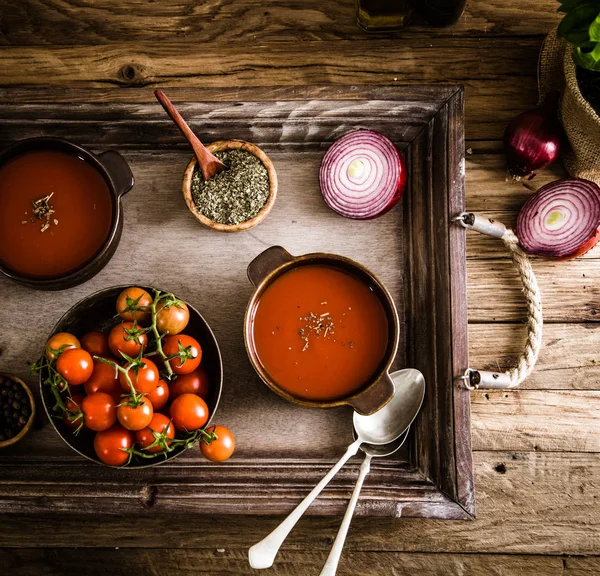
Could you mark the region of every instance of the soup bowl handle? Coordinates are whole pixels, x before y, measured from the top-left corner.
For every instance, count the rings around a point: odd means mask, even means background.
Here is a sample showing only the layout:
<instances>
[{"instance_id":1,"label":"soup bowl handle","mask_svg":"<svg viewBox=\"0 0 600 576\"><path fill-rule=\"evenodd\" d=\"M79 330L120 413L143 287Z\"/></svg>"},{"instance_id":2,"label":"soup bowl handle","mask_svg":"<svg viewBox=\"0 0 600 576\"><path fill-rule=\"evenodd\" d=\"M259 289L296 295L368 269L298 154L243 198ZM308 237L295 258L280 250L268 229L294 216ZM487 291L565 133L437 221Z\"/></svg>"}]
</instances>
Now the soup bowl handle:
<instances>
[{"instance_id":1,"label":"soup bowl handle","mask_svg":"<svg viewBox=\"0 0 600 576\"><path fill-rule=\"evenodd\" d=\"M394 384L387 370L379 380L364 391L346 402L353 407L355 411L362 415L370 415L377 411L387 404L391 399L395 390Z\"/></svg>"},{"instance_id":2,"label":"soup bowl handle","mask_svg":"<svg viewBox=\"0 0 600 576\"><path fill-rule=\"evenodd\" d=\"M294 257L281 246L272 246L261 253L252 260L248 266L247 270L248 278L254 287L258 287L266 277L282 265L294 260Z\"/></svg>"},{"instance_id":3,"label":"soup bowl handle","mask_svg":"<svg viewBox=\"0 0 600 576\"><path fill-rule=\"evenodd\" d=\"M98 160L108 173L114 185L115 191L118 197L122 196L130 190L134 185L134 177L128 164L120 153L113 151L106 151L97 155Z\"/></svg>"}]
</instances>

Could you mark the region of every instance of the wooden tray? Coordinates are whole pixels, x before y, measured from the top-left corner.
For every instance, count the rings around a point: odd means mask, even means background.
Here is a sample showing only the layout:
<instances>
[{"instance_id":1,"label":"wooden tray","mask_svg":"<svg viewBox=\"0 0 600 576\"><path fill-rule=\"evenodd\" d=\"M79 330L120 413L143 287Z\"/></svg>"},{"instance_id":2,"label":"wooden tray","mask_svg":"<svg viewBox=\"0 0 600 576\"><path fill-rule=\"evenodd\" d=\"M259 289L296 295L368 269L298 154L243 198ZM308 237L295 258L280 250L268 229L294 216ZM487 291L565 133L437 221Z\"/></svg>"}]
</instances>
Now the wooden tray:
<instances>
[{"instance_id":1,"label":"wooden tray","mask_svg":"<svg viewBox=\"0 0 600 576\"><path fill-rule=\"evenodd\" d=\"M374 461L358 505L357 514L468 519L475 513L471 456L469 394L455 383L468 365L464 231L450 224L450 217L464 209L463 92L457 87L398 87L376 88L310 88L320 99L302 100L302 89L272 89L272 101L252 101L252 91L185 94L172 90L168 93L203 141L234 137L251 140L269 152L278 172L281 190L272 214L255 229L233 236L202 228L188 212L181 194L181 178L191 153L158 104L0 104L0 146L28 136L52 135L68 138L94 150L117 149L128 159L137 183L124 200L125 221L121 243L114 258L98 276L80 287L57 293L36 292L0 278L4 304L0 310L0 369L26 376L26 361L36 359L54 323L73 304L96 289L123 283L154 285L169 290L196 306L210 323L221 346L225 369L224 393L217 420L233 429L239 442L236 454L227 465L207 464L193 448L174 460L148 470L113 470L87 462L63 444L50 426L40 427L18 445L0 453L0 511L29 513L43 511L122 513L173 512L280 514L290 511L335 462L351 440L351 409L313 410L290 405L271 393L253 372L245 354L242 332L244 310L252 288L246 277L246 264L266 247L279 243L293 254L327 250L354 258L373 270L390 289L403 320L400 350L395 367L413 366L425 373L427 396L405 450L392 458ZM362 222L343 219L324 206L318 188L318 166L329 143L353 128L377 129L391 138L406 155L410 182L401 205L380 219ZM344 511L362 459L356 456L308 511L312 514L339 515ZM27 380L37 390L35 378Z\"/></svg>"}]
</instances>

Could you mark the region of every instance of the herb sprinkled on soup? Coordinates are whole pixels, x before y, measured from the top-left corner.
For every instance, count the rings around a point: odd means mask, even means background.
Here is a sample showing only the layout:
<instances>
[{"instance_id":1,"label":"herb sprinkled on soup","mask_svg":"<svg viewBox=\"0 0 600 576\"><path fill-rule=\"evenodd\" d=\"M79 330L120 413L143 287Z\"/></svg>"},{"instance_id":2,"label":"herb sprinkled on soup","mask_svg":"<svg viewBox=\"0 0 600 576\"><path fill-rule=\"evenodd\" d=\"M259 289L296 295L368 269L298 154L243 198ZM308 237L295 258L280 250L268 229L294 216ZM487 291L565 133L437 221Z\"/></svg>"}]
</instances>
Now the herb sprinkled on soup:
<instances>
[{"instance_id":1,"label":"herb sprinkled on soup","mask_svg":"<svg viewBox=\"0 0 600 576\"><path fill-rule=\"evenodd\" d=\"M310 400L332 400L350 395L364 386L374 374L384 357L388 343L388 323L384 308L376 294L364 281L337 268L321 265L303 265L284 273L266 288L260 299L253 317L253 339L256 353L263 368L279 386L295 396Z\"/></svg>"},{"instance_id":2,"label":"herb sprinkled on soup","mask_svg":"<svg viewBox=\"0 0 600 576\"><path fill-rule=\"evenodd\" d=\"M109 234L112 221L112 198L107 184L96 169L74 154L52 150L37 150L24 153L9 160L0 167L0 263L20 274L33 277L52 277L62 275L78 268L94 257L104 244Z\"/></svg>"}]
</instances>

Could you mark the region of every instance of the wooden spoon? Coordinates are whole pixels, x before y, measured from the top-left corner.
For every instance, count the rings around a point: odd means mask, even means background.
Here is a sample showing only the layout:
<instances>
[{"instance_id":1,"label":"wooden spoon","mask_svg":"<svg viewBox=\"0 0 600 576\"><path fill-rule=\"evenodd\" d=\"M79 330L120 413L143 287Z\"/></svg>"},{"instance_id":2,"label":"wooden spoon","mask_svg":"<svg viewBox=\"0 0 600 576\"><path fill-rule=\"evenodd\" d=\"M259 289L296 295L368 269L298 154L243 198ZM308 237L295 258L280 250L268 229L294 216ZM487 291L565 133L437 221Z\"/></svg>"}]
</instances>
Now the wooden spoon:
<instances>
[{"instance_id":1,"label":"wooden spoon","mask_svg":"<svg viewBox=\"0 0 600 576\"><path fill-rule=\"evenodd\" d=\"M226 166L204 146L188 125L162 90L155 90L154 94L162 106L186 138L192 147L205 180L209 180L214 175L224 170Z\"/></svg>"}]
</instances>

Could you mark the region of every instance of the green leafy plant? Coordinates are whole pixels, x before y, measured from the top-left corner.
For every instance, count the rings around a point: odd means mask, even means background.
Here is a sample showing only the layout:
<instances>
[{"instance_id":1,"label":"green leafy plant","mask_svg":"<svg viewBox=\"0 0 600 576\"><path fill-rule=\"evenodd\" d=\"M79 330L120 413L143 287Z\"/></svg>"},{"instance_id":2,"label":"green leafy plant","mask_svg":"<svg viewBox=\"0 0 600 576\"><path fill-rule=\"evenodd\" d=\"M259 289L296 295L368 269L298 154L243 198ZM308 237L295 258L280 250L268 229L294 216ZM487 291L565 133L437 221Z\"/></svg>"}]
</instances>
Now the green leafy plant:
<instances>
[{"instance_id":1,"label":"green leafy plant","mask_svg":"<svg viewBox=\"0 0 600 576\"><path fill-rule=\"evenodd\" d=\"M558 28L557 36L563 38L575 48L574 57L576 64L583 68L595 71L600 71L600 0L559 0L560 6L557 11L565 14Z\"/></svg>"}]
</instances>

